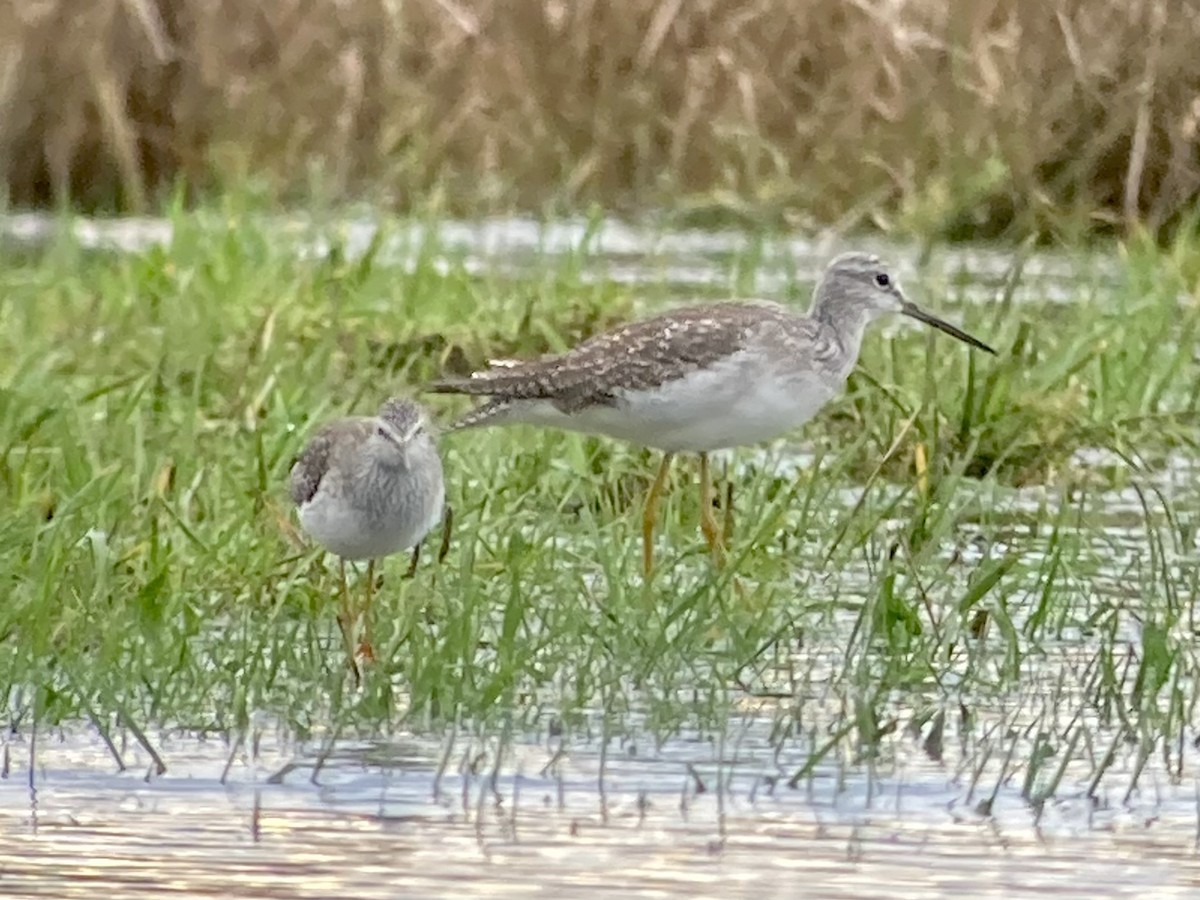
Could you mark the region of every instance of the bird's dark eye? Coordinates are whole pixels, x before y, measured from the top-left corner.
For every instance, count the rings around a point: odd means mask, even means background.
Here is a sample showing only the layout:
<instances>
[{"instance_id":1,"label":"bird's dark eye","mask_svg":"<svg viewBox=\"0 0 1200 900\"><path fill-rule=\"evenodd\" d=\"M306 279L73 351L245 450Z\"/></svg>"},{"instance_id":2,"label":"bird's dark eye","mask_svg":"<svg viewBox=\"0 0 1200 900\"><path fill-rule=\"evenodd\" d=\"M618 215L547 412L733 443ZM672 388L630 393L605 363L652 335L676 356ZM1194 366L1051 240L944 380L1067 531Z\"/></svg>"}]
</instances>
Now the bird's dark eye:
<instances>
[{"instance_id":1,"label":"bird's dark eye","mask_svg":"<svg viewBox=\"0 0 1200 900\"><path fill-rule=\"evenodd\" d=\"M890 279L887 273L880 272L875 277L875 282L879 287L884 288L888 287L890 284Z\"/></svg>"}]
</instances>

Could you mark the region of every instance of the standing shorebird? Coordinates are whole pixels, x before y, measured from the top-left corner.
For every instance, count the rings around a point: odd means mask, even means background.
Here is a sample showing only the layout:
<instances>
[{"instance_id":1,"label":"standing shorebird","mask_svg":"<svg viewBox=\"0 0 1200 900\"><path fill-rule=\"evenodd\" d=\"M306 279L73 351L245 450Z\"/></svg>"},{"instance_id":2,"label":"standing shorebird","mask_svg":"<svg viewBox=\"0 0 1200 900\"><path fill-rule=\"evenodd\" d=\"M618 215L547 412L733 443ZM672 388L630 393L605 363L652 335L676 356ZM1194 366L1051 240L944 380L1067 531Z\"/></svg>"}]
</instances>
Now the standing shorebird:
<instances>
[{"instance_id":1,"label":"standing shorebird","mask_svg":"<svg viewBox=\"0 0 1200 900\"><path fill-rule=\"evenodd\" d=\"M767 301L725 302L676 309L593 336L568 351L528 361L500 361L465 378L434 382L429 391L478 395L490 398L452 426L452 430L499 424L526 423L602 435L661 450L665 453L645 503L643 518L643 571L648 579L653 569L653 538L661 495L673 456L686 451L699 453L701 491L700 526L717 565L723 562L722 535L713 512L713 489L708 462L709 451L762 442L779 436L806 422L842 390L857 360L866 325L886 313L903 313L991 354L996 352L973 336L919 308L905 297L892 271L875 255L852 251L831 261L815 290L811 310L804 316Z\"/></svg>"},{"instance_id":2,"label":"standing shorebird","mask_svg":"<svg viewBox=\"0 0 1200 900\"><path fill-rule=\"evenodd\" d=\"M442 463L423 408L409 400L392 398L384 403L377 416L340 418L325 425L314 434L290 472L290 492L305 532L340 559L341 603L338 619L347 643L351 666L357 676L356 656L373 657L370 635L370 610L377 560L412 547L410 574L416 569L421 541L443 518L445 499ZM350 602L345 569L346 561L368 560L365 602L357 615ZM355 636L360 615L362 620L362 644L356 645ZM441 552L445 553L449 514Z\"/></svg>"}]
</instances>

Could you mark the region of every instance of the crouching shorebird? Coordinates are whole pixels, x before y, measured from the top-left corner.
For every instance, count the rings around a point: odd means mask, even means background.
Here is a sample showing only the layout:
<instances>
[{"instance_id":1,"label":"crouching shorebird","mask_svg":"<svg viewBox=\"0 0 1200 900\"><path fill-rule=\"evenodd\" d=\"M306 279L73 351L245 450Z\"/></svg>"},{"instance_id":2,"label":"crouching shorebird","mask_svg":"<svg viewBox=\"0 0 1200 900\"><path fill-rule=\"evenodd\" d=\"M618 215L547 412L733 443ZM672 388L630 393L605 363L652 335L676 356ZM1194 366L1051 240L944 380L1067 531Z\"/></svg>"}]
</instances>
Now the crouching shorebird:
<instances>
[{"instance_id":1,"label":"crouching shorebird","mask_svg":"<svg viewBox=\"0 0 1200 900\"><path fill-rule=\"evenodd\" d=\"M608 436L664 451L664 455L645 502L643 517L643 571L648 579L653 569L653 537L661 495L673 456L687 451L700 454L700 526L717 565L723 562L722 534L713 511L713 489L708 462L708 451L762 442L780 436L807 421L842 390L857 360L866 325L885 313L903 313L991 354L996 352L973 336L921 309L905 297L891 269L874 255L852 251L831 261L815 290L811 310L803 315L768 301L720 302L676 309L593 336L566 352L527 361L500 361L465 378L440 380L428 386L434 392L479 395L490 398L453 425L451 430L522 422Z\"/></svg>"},{"instance_id":2,"label":"crouching shorebird","mask_svg":"<svg viewBox=\"0 0 1200 900\"><path fill-rule=\"evenodd\" d=\"M341 601L338 619L347 643L351 667L357 677L356 657L373 658L370 636L370 606L374 585L376 560L410 548L413 552L409 575L416 569L422 539L443 519L445 496L442 463L423 409L410 400L392 398L384 403L377 416L343 418L325 424L314 434L290 471L290 490L303 529L323 547L339 557ZM346 580L345 561L368 560L365 602L357 614L351 605ZM445 555L450 518L447 510L441 555ZM362 621L362 644L354 642L360 616Z\"/></svg>"}]
</instances>

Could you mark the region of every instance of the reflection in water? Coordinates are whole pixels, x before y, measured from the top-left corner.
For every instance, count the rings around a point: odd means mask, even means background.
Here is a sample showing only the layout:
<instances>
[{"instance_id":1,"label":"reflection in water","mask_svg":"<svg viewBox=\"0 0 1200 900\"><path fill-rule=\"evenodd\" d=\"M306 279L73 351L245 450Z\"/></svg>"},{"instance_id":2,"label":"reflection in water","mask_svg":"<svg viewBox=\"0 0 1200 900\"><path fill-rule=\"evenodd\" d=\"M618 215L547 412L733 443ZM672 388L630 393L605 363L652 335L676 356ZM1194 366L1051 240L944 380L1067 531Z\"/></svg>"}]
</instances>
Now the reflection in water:
<instances>
[{"instance_id":1,"label":"reflection in water","mask_svg":"<svg viewBox=\"0 0 1200 900\"><path fill-rule=\"evenodd\" d=\"M640 890L642 896L878 896L882 884L888 897L1011 896L1044 891L1059 896L1193 896L1200 883L1200 864L1194 855L1198 806L1193 784L1177 784L1163 771L1143 772L1144 789L1131 796L1067 794L1038 811L1022 800L1020 779L978 778L948 761L934 762L915 735L898 736L886 761L864 766L822 765L791 789L786 775L805 761L804 741L773 742L770 717L753 714L721 736L691 735L657 745L628 734L600 753L600 741L500 742L461 734L438 741L407 736L388 743L343 743L317 767L319 749L267 734L236 749L225 783L220 782L231 752L223 740L174 735L156 737L169 771L154 777L150 758L134 744L118 747L129 769L119 774L99 737L85 731L40 735L31 791L28 738L11 736L12 768L0 787L0 833L5 847L0 893L30 897L146 896L334 896L529 896L532 884L552 896L596 896ZM979 803L994 796L988 816Z\"/></svg>"}]
</instances>

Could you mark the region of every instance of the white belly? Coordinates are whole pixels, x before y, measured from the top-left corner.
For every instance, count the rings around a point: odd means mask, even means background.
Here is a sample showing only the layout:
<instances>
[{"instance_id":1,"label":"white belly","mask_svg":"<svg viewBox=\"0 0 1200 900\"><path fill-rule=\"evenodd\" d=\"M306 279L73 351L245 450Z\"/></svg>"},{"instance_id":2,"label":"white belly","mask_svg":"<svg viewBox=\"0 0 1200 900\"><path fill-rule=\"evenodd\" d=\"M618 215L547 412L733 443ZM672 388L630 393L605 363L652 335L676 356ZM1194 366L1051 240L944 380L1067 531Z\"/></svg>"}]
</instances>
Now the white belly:
<instances>
[{"instance_id":1,"label":"white belly","mask_svg":"<svg viewBox=\"0 0 1200 900\"><path fill-rule=\"evenodd\" d=\"M649 392L620 394L616 405L596 406L566 416L546 401L524 405L512 416L521 421L607 436L671 452L699 452L759 443L781 436L812 418L841 389L814 374L780 380L770 371L748 359L736 357L711 370L698 371Z\"/></svg>"},{"instance_id":2,"label":"white belly","mask_svg":"<svg viewBox=\"0 0 1200 900\"><path fill-rule=\"evenodd\" d=\"M411 503L398 503L387 510L381 521L372 521L351 505L330 501L329 495L320 493L299 509L298 514L304 530L329 551L348 560L379 559L413 547L441 520L444 505L442 492L438 491L421 504Z\"/></svg>"}]
</instances>

